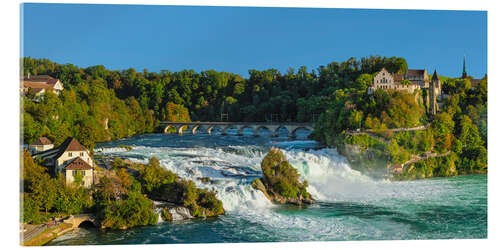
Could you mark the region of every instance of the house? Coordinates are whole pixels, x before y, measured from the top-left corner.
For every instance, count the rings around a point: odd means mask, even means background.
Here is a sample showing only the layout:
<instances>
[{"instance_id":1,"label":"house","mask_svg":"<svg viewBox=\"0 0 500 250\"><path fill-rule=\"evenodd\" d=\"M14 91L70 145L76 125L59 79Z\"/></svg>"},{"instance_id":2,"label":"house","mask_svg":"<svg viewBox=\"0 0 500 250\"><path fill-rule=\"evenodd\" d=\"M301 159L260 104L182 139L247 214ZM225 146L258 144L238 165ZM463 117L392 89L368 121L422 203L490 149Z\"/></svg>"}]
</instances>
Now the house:
<instances>
[{"instance_id":1,"label":"house","mask_svg":"<svg viewBox=\"0 0 500 250\"><path fill-rule=\"evenodd\" d=\"M372 84L368 89L369 94L373 93L377 89L391 90L400 91L407 91L405 92L413 93L416 89L420 89L422 85L414 83L410 81L405 82L404 80L407 80L404 75L389 73L385 68L381 68L383 69L374 77Z\"/></svg>"},{"instance_id":2,"label":"house","mask_svg":"<svg viewBox=\"0 0 500 250\"><path fill-rule=\"evenodd\" d=\"M82 159L81 157L76 157L68 162L68 163L64 168L65 177L66 183L73 183L77 177L78 175L81 179L81 185L88 188L93 184L93 167Z\"/></svg>"},{"instance_id":3,"label":"house","mask_svg":"<svg viewBox=\"0 0 500 250\"><path fill-rule=\"evenodd\" d=\"M35 95L35 99L39 100L47 91L51 91L59 95L64 88L62 83L60 80L47 75L31 76L29 73L27 76L23 77L22 81L21 94L25 95L30 89Z\"/></svg>"},{"instance_id":4,"label":"house","mask_svg":"<svg viewBox=\"0 0 500 250\"><path fill-rule=\"evenodd\" d=\"M426 69L409 69L407 70L406 70L404 75L404 79L408 80L413 83L416 84L420 85L420 88L424 89L429 87L430 79L429 81L429 76Z\"/></svg>"},{"instance_id":5,"label":"house","mask_svg":"<svg viewBox=\"0 0 500 250\"><path fill-rule=\"evenodd\" d=\"M73 182L74 178L73 176L77 174L84 174L83 183L86 188L93 184L93 168L94 164L89 151L74 138L68 137L59 147L40 152L33 155L33 159L40 159L43 165L49 168L54 176L59 174L63 174L68 184Z\"/></svg>"},{"instance_id":6,"label":"house","mask_svg":"<svg viewBox=\"0 0 500 250\"><path fill-rule=\"evenodd\" d=\"M372 94L375 90L380 89L398 91L404 91L412 93L416 90L421 89L428 93L424 96L426 97L425 102L429 113L436 114L438 110L438 105L437 101L441 98L441 81L437 75L437 71L435 70L432 80L430 80L426 69L421 70L409 69L405 71L405 74L396 74L388 72L384 67L376 74L371 85L368 89L368 94Z\"/></svg>"},{"instance_id":7,"label":"house","mask_svg":"<svg viewBox=\"0 0 500 250\"><path fill-rule=\"evenodd\" d=\"M54 144L46 137L41 137L27 147L29 151L32 155L34 154L54 148Z\"/></svg>"}]
</instances>

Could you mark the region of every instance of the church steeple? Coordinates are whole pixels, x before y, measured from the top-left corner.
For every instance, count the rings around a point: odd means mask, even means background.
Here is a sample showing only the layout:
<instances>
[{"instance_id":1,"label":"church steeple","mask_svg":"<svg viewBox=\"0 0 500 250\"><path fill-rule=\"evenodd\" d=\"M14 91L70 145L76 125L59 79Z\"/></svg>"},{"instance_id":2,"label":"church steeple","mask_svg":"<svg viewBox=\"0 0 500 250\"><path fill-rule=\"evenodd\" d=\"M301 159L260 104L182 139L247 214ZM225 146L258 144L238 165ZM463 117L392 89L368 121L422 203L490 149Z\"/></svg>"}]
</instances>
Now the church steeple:
<instances>
[{"instance_id":1,"label":"church steeple","mask_svg":"<svg viewBox=\"0 0 500 250\"><path fill-rule=\"evenodd\" d=\"M463 66L462 79L463 79L467 78L466 66L466 62L465 55L464 56Z\"/></svg>"}]
</instances>

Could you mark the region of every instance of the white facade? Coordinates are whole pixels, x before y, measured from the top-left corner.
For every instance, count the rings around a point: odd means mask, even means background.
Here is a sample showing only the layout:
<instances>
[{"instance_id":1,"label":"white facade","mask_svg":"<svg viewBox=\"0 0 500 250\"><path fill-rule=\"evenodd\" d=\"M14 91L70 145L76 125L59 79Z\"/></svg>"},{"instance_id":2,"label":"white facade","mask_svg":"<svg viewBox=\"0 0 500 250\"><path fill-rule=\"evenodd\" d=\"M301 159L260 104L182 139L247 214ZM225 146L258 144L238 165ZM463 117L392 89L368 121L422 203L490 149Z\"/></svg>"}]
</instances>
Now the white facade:
<instances>
[{"instance_id":1,"label":"white facade","mask_svg":"<svg viewBox=\"0 0 500 250\"><path fill-rule=\"evenodd\" d=\"M91 170L65 170L65 176L66 184L69 184L74 182L74 179L77 174L79 174L83 175L82 181L81 185L87 188L89 188L93 183L93 169L89 169Z\"/></svg>"},{"instance_id":2,"label":"white facade","mask_svg":"<svg viewBox=\"0 0 500 250\"><path fill-rule=\"evenodd\" d=\"M60 80L56 80L58 81L54 84L53 88L55 93L59 95L60 93L64 88Z\"/></svg>"},{"instance_id":3,"label":"white facade","mask_svg":"<svg viewBox=\"0 0 500 250\"><path fill-rule=\"evenodd\" d=\"M46 145L29 145L28 147L31 154L33 154L44 151L54 148L54 145L52 144L48 144Z\"/></svg>"},{"instance_id":4,"label":"white facade","mask_svg":"<svg viewBox=\"0 0 500 250\"><path fill-rule=\"evenodd\" d=\"M69 161L78 157L79 157L91 166L93 166L93 161L91 157L90 156L88 151L66 151L56 160L55 165L56 169L58 173L63 172L63 168L66 166Z\"/></svg>"},{"instance_id":5,"label":"white facade","mask_svg":"<svg viewBox=\"0 0 500 250\"><path fill-rule=\"evenodd\" d=\"M411 84L405 85L395 81L394 78L393 74L389 73L384 67L374 78L373 81L372 86L368 88L368 92L369 94L373 93L376 89L393 90L398 91L406 91L412 94L415 90L420 89L420 85L416 84Z\"/></svg>"}]
</instances>

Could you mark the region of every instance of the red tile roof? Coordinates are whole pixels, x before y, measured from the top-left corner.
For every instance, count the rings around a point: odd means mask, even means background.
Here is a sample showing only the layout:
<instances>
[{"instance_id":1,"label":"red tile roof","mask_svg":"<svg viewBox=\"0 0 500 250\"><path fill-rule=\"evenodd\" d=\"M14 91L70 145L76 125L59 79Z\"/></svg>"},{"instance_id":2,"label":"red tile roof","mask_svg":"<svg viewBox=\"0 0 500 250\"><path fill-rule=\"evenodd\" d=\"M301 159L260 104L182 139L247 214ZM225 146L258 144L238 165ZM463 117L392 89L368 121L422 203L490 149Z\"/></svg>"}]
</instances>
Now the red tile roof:
<instances>
[{"instance_id":1,"label":"red tile roof","mask_svg":"<svg viewBox=\"0 0 500 250\"><path fill-rule=\"evenodd\" d=\"M84 146L79 143L76 139L72 137L68 137L61 145L61 149L65 152L68 151L88 151Z\"/></svg>"},{"instance_id":2,"label":"red tile roof","mask_svg":"<svg viewBox=\"0 0 500 250\"><path fill-rule=\"evenodd\" d=\"M35 141L32 145L48 145L53 143L46 137L41 137Z\"/></svg>"},{"instance_id":3,"label":"red tile roof","mask_svg":"<svg viewBox=\"0 0 500 250\"><path fill-rule=\"evenodd\" d=\"M48 84L40 82L31 82L23 81L22 85L23 85L24 88L28 88L32 89L33 92L37 93L45 89L51 88L52 86Z\"/></svg>"},{"instance_id":4,"label":"red tile roof","mask_svg":"<svg viewBox=\"0 0 500 250\"><path fill-rule=\"evenodd\" d=\"M394 81L400 81L404 80L404 75L398 74L393 74L393 77Z\"/></svg>"},{"instance_id":5,"label":"red tile roof","mask_svg":"<svg viewBox=\"0 0 500 250\"><path fill-rule=\"evenodd\" d=\"M27 76L23 77L23 81L25 82L40 83L49 84L47 85L53 86L57 83L58 79L52 77L47 75L38 75L36 76Z\"/></svg>"},{"instance_id":6,"label":"red tile roof","mask_svg":"<svg viewBox=\"0 0 500 250\"><path fill-rule=\"evenodd\" d=\"M81 158L79 157L78 157L69 162L65 167L66 170L88 170L92 169L92 166L90 165Z\"/></svg>"}]
</instances>

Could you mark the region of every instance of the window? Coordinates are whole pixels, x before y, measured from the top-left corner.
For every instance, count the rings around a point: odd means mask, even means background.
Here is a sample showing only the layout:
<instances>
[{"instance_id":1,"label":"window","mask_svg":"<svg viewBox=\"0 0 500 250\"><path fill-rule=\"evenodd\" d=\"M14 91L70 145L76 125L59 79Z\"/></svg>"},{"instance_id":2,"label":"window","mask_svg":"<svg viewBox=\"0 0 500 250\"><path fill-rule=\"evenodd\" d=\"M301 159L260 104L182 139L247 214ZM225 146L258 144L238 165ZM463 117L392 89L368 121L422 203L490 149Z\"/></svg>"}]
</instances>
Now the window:
<instances>
[{"instance_id":1,"label":"window","mask_svg":"<svg viewBox=\"0 0 500 250\"><path fill-rule=\"evenodd\" d=\"M84 154L83 152L82 152L80 152L80 156L82 156L83 158Z\"/></svg>"},{"instance_id":2,"label":"window","mask_svg":"<svg viewBox=\"0 0 500 250\"><path fill-rule=\"evenodd\" d=\"M68 152L68 156L71 157L72 157L72 153L70 152Z\"/></svg>"}]
</instances>

